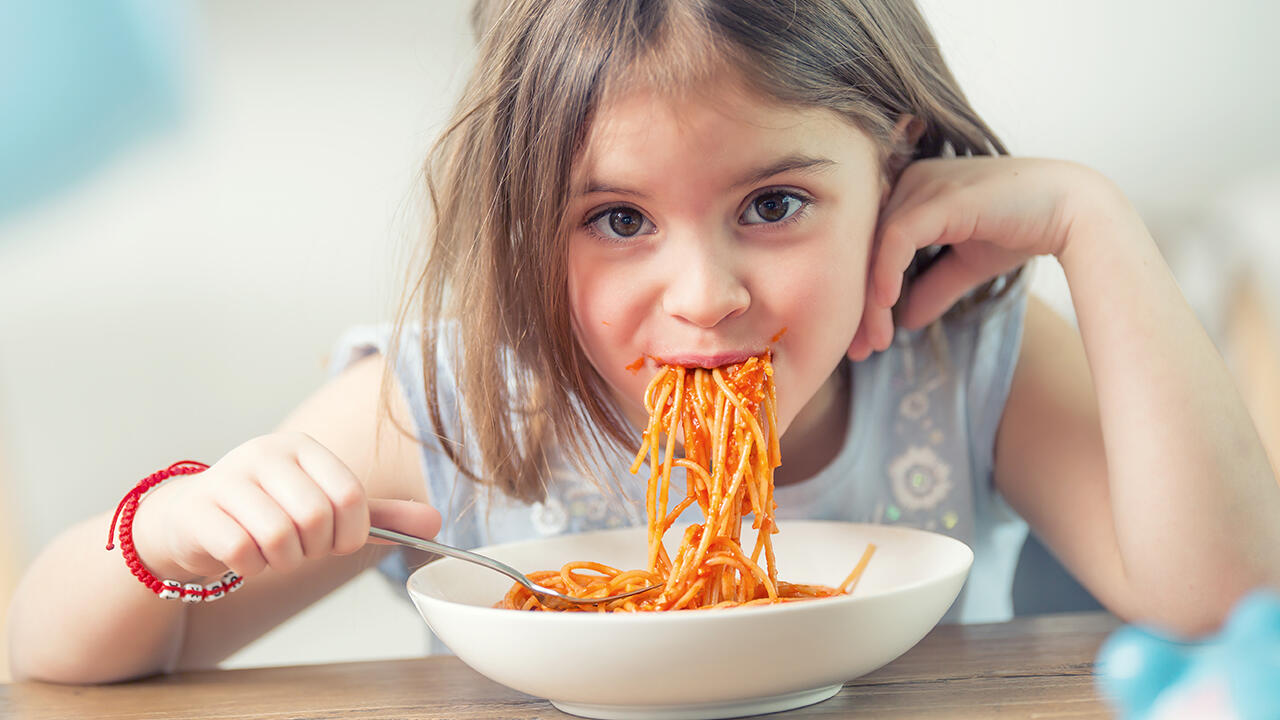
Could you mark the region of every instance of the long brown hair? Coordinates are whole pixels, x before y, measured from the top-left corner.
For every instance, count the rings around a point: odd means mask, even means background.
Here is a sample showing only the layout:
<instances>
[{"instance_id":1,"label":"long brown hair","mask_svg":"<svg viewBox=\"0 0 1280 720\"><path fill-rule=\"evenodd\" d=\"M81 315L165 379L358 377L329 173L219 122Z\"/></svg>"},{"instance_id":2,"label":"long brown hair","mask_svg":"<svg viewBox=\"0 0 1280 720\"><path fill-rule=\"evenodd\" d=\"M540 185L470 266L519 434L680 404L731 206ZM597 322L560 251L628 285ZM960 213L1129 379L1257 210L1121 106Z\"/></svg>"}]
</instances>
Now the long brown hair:
<instances>
[{"instance_id":1,"label":"long brown hair","mask_svg":"<svg viewBox=\"0 0 1280 720\"><path fill-rule=\"evenodd\" d=\"M571 170L594 112L612 91L637 81L678 92L729 68L757 94L784 104L833 110L880 143L887 173L901 169L910 159L936 156L1005 154L1005 148L970 106L947 67L923 18L910 0L818 0L791 2L732 0L480 0L472 14L480 51L455 113L424 166L430 216L427 256L397 319L396 339L409 321L422 324L423 383L430 420L445 452L464 475L527 502L543 498L552 446L586 473L606 447L629 447L635 440L572 332L567 290L564 212ZM894 124L906 114L924 123L915 145L895 144ZM441 395L441 361L455 369L456 398Z\"/></svg>"}]
</instances>

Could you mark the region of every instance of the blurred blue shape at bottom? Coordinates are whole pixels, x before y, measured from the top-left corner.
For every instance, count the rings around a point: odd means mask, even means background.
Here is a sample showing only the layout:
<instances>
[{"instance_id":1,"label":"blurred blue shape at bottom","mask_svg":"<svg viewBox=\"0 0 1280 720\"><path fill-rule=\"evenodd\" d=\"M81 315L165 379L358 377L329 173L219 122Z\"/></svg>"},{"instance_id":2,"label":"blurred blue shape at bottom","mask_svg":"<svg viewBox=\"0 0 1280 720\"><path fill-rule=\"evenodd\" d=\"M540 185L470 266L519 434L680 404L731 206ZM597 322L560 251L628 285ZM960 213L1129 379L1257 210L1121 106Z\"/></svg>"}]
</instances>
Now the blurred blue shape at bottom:
<instances>
[{"instance_id":1,"label":"blurred blue shape at bottom","mask_svg":"<svg viewBox=\"0 0 1280 720\"><path fill-rule=\"evenodd\" d=\"M1175 718L1238 718L1242 720L1272 720L1280 717L1280 595L1270 590L1254 592L1237 604L1221 633L1199 642L1182 641L1143 627L1127 626L1115 632L1101 647L1098 658L1098 681L1103 694L1114 703L1122 717L1131 720L1171 720Z\"/></svg>"},{"instance_id":2,"label":"blurred blue shape at bottom","mask_svg":"<svg viewBox=\"0 0 1280 720\"><path fill-rule=\"evenodd\" d=\"M101 166L141 138L175 124L179 113L180 46L188 39L183 34L186 3L161 0L0 0L0 219L50 196Z\"/></svg>"}]
</instances>

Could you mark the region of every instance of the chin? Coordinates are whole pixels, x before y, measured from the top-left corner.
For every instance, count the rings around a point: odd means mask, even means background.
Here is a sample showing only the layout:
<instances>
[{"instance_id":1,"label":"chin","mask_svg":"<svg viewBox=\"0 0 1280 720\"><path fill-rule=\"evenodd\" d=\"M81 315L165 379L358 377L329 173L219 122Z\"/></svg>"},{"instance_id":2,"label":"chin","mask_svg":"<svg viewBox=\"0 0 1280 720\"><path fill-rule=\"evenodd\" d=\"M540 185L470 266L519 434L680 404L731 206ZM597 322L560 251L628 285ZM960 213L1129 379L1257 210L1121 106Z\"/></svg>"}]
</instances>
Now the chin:
<instances>
[{"instance_id":1,"label":"chin","mask_svg":"<svg viewBox=\"0 0 1280 720\"><path fill-rule=\"evenodd\" d=\"M778 438L781 439L785 434L796 417L796 413L792 412L785 415L778 411L776 420L777 424L776 426Z\"/></svg>"}]
</instances>

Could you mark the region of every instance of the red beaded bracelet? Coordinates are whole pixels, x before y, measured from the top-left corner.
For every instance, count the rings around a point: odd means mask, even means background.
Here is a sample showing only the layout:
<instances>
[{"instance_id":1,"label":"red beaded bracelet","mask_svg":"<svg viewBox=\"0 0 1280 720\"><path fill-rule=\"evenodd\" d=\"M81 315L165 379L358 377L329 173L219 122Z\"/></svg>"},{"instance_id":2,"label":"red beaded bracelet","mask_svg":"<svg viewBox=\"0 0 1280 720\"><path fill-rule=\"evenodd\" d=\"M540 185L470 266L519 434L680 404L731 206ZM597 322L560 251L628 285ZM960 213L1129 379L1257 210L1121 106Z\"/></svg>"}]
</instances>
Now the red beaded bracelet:
<instances>
[{"instance_id":1,"label":"red beaded bracelet","mask_svg":"<svg viewBox=\"0 0 1280 720\"><path fill-rule=\"evenodd\" d=\"M208 465L194 461L183 461L174 464L145 478L126 494L117 507L112 520L106 547L108 551L113 549L117 523L119 520L119 541L123 557L133 574L146 586L163 599L180 599L184 602L211 602L239 589L244 579L232 571L225 572L220 581L204 585L197 583L181 583L175 580L160 580L143 565L137 554L132 537L132 525L139 502L144 495L161 482L174 476L198 473L208 469Z\"/></svg>"}]
</instances>

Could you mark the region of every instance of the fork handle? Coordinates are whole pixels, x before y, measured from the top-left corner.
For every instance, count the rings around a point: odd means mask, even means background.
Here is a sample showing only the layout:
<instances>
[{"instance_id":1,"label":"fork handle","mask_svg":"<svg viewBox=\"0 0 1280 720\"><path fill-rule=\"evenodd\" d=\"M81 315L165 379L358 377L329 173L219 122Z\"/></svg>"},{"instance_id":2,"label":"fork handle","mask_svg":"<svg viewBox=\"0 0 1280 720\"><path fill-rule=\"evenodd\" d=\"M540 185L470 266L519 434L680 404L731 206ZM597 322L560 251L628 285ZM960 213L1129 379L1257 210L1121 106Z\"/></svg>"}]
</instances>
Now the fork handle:
<instances>
[{"instance_id":1,"label":"fork handle","mask_svg":"<svg viewBox=\"0 0 1280 720\"><path fill-rule=\"evenodd\" d=\"M393 542L428 552L452 557L484 566L506 575L529 588L532 583L521 573L512 567L494 559L458 548L371 525L369 532L370 536Z\"/></svg>"}]
</instances>

